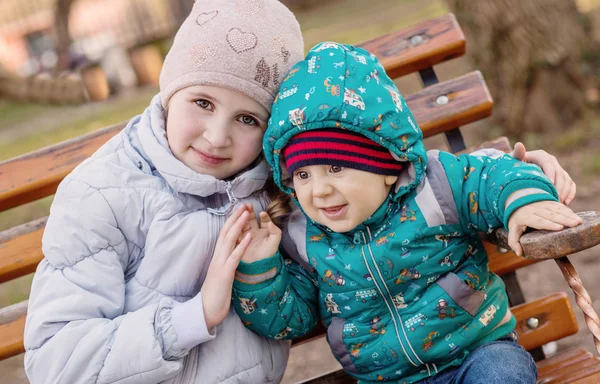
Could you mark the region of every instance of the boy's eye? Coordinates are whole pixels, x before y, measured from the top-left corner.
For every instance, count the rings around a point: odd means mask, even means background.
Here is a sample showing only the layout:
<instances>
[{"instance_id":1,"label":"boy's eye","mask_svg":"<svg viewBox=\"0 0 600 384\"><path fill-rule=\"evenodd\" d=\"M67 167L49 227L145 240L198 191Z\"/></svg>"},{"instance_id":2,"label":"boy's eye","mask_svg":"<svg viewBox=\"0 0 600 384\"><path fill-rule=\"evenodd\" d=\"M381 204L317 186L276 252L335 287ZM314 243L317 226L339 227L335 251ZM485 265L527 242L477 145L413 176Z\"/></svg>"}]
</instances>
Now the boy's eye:
<instances>
[{"instance_id":1,"label":"boy's eye","mask_svg":"<svg viewBox=\"0 0 600 384\"><path fill-rule=\"evenodd\" d=\"M308 178L309 176L307 172L305 171L297 171L295 174L296 177L303 180Z\"/></svg>"},{"instance_id":2,"label":"boy's eye","mask_svg":"<svg viewBox=\"0 0 600 384\"><path fill-rule=\"evenodd\" d=\"M200 99L195 101L196 105L204 109L208 109L211 107L211 103L207 100L204 99Z\"/></svg>"},{"instance_id":3,"label":"boy's eye","mask_svg":"<svg viewBox=\"0 0 600 384\"><path fill-rule=\"evenodd\" d=\"M337 173L342 171L344 167L338 166L333 165L332 167L331 165L330 171L333 173Z\"/></svg>"},{"instance_id":4,"label":"boy's eye","mask_svg":"<svg viewBox=\"0 0 600 384\"><path fill-rule=\"evenodd\" d=\"M242 115L244 116L241 116L240 120L243 124L250 125L258 125L258 123L256 119L252 117L247 115Z\"/></svg>"}]
</instances>

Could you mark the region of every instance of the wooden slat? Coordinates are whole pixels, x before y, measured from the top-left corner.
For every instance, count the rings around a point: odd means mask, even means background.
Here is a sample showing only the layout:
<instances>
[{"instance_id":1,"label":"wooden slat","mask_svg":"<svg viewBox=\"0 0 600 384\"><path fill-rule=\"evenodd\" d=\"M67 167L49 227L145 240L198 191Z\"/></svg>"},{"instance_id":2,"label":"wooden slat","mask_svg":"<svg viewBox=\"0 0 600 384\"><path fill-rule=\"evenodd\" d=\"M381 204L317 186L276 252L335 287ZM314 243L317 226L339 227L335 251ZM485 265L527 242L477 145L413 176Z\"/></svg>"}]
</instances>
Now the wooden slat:
<instances>
[{"instance_id":1,"label":"wooden slat","mask_svg":"<svg viewBox=\"0 0 600 384\"><path fill-rule=\"evenodd\" d=\"M540 299L523 304L510 308L517 320L517 324L515 328L519 336L519 342L525 349L530 350L541 346L549 342L558 340L564 337L574 334L578 331L578 326L567 295L565 292L555 293ZM539 324L537 328L531 330L526 323L531 318L535 318L539 320Z\"/></svg>"},{"instance_id":2,"label":"wooden slat","mask_svg":"<svg viewBox=\"0 0 600 384\"><path fill-rule=\"evenodd\" d=\"M44 148L0 163L0 211L15 207L55 193L57 187L60 182L76 166L92 154L109 139L125 127L125 123L120 123L77 138Z\"/></svg>"},{"instance_id":3,"label":"wooden slat","mask_svg":"<svg viewBox=\"0 0 600 384\"><path fill-rule=\"evenodd\" d=\"M23 341L23 335L24 331L27 307L27 301L0 309L0 335L3 335L0 339L0 361L9 357L17 355L24 352Z\"/></svg>"},{"instance_id":4,"label":"wooden slat","mask_svg":"<svg viewBox=\"0 0 600 384\"><path fill-rule=\"evenodd\" d=\"M391 78L395 78L433 66L464 54L466 50L466 39L454 15L451 14L426 21L416 25L391 34L385 35L358 45L377 56Z\"/></svg>"},{"instance_id":5,"label":"wooden slat","mask_svg":"<svg viewBox=\"0 0 600 384\"><path fill-rule=\"evenodd\" d=\"M591 384L596 384L600 383L600 359L581 349L568 351L537 363L538 369L538 384L564 384L568 383Z\"/></svg>"},{"instance_id":6,"label":"wooden slat","mask_svg":"<svg viewBox=\"0 0 600 384\"><path fill-rule=\"evenodd\" d=\"M34 272L37 266L43 257L41 246L41 241L47 217L45 217L0 233L0 283Z\"/></svg>"},{"instance_id":7,"label":"wooden slat","mask_svg":"<svg viewBox=\"0 0 600 384\"><path fill-rule=\"evenodd\" d=\"M560 231L552 231L538 230L523 234L519 241L522 246L525 257L535 260L555 259L573 254L600 244L600 211L577 212L583 221L579 226L572 228L566 228ZM504 248L508 248L508 232L502 228L494 232L495 236L491 239Z\"/></svg>"},{"instance_id":8,"label":"wooden slat","mask_svg":"<svg viewBox=\"0 0 600 384\"><path fill-rule=\"evenodd\" d=\"M569 350L536 363L538 370L538 374L540 378L547 377L551 374L561 369L589 359L593 357L592 353L579 348L575 349Z\"/></svg>"},{"instance_id":9,"label":"wooden slat","mask_svg":"<svg viewBox=\"0 0 600 384\"><path fill-rule=\"evenodd\" d=\"M497 246L486 241L483 241L484 247L489 257L489 269L500 276L531 264L536 263L536 261L517 256L512 250L508 250L503 253L499 250Z\"/></svg>"},{"instance_id":10,"label":"wooden slat","mask_svg":"<svg viewBox=\"0 0 600 384\"><path fill-rule=\"evenodd\" d=\"M0 211L7 209L53 194L61 180L82 161L89 156L110 138L123 128L125 122L114 126L10 160L0 163ZM434 85L407 97L407 102L426 137L436 133L475 121L491 114L492 101L481 74L477 71L449 81ZM435 101L439 95L446 95L450 101L444 105L438 105Z\"/></svg>"},{"instance_id":11,"label":"wooden slat","mask_svg":"<svg viewBox=\"0 0 600 384\"><path fill-rule=\"evenodd\" d=\"M572 382L571 384L596 384L600 383L600 372L596 373L593 374L593 375L573 381Z\"/></svg>"},{"instance_id":12,"label":"wooden slat","mask_svg":"<svg viewBox=\"0 0 600 384\"><path fill-rule=\"evenodd\" d=\"M491 115L493 105L493 101L482 75L478 70L454 79L428 87L406 97L406 101L423 132L424 138L477 121ZM436 102L439 96L445 96L449 99L447 104L440 104Z\"/></svg>"},{"instance_id":13,"label":"wooden slat","mask_svg":"<svg viewBox=\"0 0 600 384\"><path fill-rule=\"evenodd\" d=\"M300 382L297 384L347 384L356 383L357 381L340 369L336 369L331 371Z\"/></svg>"}]
</instances>

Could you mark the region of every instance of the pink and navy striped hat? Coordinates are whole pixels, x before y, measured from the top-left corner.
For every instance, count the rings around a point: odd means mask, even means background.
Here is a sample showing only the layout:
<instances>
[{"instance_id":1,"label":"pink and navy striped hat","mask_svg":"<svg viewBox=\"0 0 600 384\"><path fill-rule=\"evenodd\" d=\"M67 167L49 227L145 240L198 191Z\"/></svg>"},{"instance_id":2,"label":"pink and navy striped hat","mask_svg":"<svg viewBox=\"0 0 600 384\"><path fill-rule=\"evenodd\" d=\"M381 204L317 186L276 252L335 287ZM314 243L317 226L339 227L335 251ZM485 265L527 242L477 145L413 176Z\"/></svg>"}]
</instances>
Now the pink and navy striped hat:
<instances>
[{"instance_id":1,"label":"pink and navy striped hat","mask_svg":"<svg viewBox=\"0 0 600 384\"><path fill-rule=\"evenodd\" d=\"M402 163L394 159L389 150L360 134L348 130L338 129L320 129L300 133L292 137L283 151L286 167L290 175L299 168L311 165L333 165L355 169L382 175L399 175L403 168Z\"/></svg>"}]
</instances>

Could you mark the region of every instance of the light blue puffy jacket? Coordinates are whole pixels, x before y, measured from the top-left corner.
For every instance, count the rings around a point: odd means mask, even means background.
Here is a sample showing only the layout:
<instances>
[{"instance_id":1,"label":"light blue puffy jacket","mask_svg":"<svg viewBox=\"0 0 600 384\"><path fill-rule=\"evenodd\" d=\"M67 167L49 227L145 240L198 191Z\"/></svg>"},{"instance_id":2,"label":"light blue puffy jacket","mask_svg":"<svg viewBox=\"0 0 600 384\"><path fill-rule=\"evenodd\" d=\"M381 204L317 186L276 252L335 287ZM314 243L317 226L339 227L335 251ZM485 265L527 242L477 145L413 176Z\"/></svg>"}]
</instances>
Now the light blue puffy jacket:
<instances>
[{"instance_id":1,"label":"light blue puffy jacket","mask_svg":"<svg viewBox=\"0 0 600 384\"><path fill-rule=\"evenodd\" d=\"M268 166L262 161L228 182L194 172L174 157L168 147L164 126L163 112L157 95L145 112L132 120L126 128L75 169L59 186L43 238L43 258L34 277L25 332L25 368L31 383L251 383L280 382L287 360L290 343L263 339L247 330L233 310L216 331L216 337L207 331L202 309L201 289L219 233L227 217L208 212L209 208L222 209L230 204L227 189L240 201L253 203L258 212L269 204L268 198L261 190L268 175Z\"/></svg>"}]
</instances>

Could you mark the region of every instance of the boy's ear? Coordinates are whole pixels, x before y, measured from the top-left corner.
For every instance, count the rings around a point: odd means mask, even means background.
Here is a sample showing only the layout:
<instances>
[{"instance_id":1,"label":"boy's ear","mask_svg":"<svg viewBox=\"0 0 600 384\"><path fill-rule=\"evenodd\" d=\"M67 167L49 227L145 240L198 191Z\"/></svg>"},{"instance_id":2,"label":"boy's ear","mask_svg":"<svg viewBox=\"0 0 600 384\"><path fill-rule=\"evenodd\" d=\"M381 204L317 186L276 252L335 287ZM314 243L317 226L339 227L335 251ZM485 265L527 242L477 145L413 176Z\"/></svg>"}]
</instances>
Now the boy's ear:
<instances>
[{"instance_id":1,"label":"boy's ear","mask_svg":"<svg viewBox=\"0 0 600 384\"><path fill-rule=\"evenodd\" d=\"M395 184L398 179L398 176L390 175L385 175L384 177L384 181L387 187Z\"/></svg>"}]
</instances>

